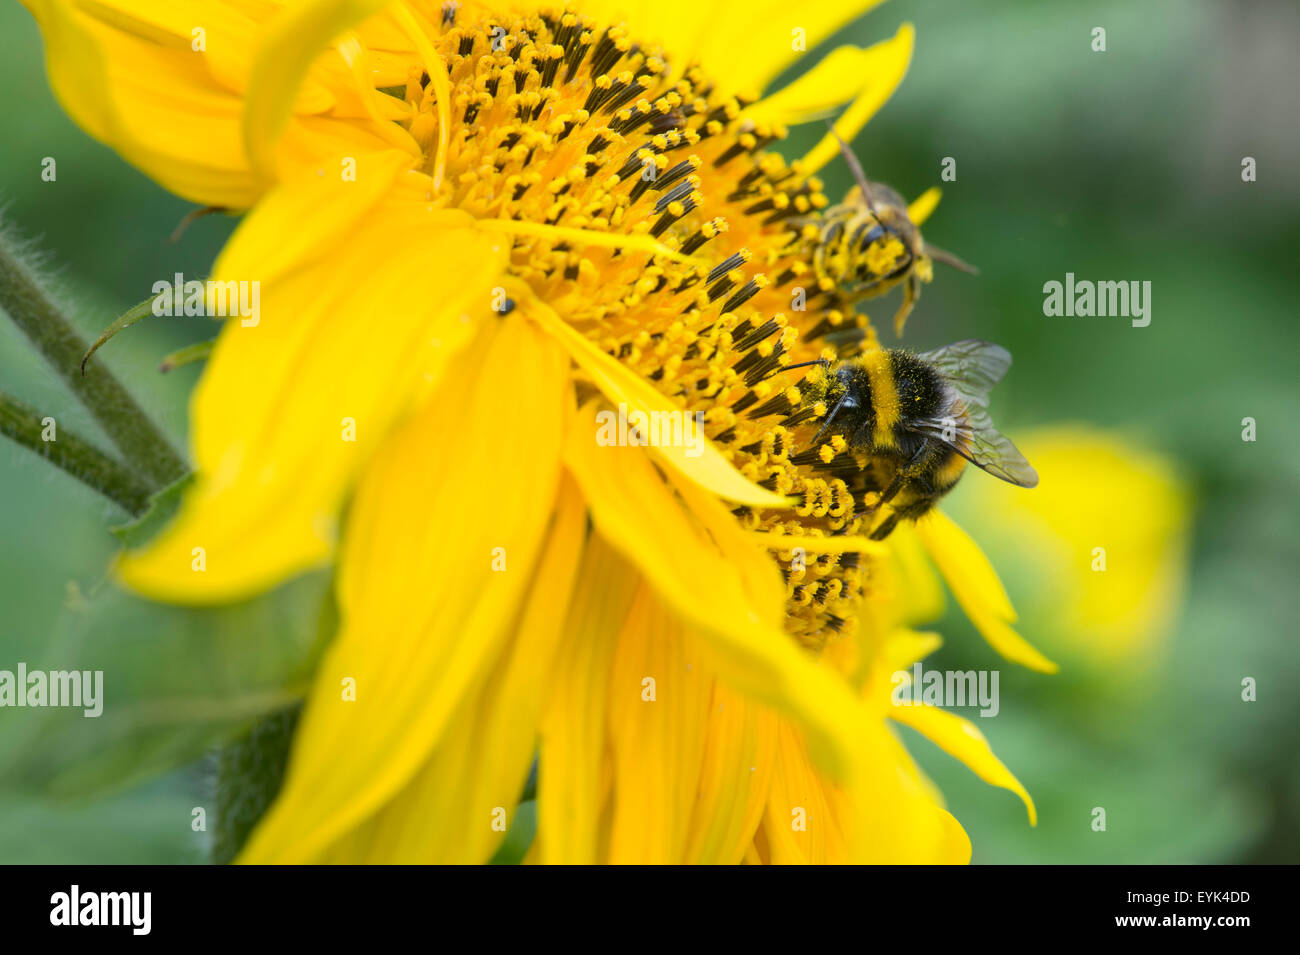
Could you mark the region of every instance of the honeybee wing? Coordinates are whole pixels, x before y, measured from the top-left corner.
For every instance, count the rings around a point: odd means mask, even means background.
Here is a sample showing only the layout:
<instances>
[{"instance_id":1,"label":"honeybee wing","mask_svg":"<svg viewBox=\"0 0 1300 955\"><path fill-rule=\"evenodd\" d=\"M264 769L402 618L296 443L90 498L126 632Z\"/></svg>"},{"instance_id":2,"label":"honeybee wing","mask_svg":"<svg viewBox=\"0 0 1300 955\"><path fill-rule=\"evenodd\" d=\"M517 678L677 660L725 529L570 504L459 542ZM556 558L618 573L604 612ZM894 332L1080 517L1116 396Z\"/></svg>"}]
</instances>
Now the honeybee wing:
<instances>
[{"instance_id":1,"label":"honeybee wing","mask_svg":"<svg viewBox=\"0 0 1300 955\"><path fill-rule=\"evenodd\" d=\"M1038 474L1011 441L994 427L987 411L990 390L1004 375L1011 363L1011 355L1001 346L977 340L964 340L917 356L928 362L946 378L964 408L953 408L953 414L945 419L919 419L910 423L911 430L943 442L981 469L1009 483L1026 488L1037 486Z\"/></svg>"}]
</instances>

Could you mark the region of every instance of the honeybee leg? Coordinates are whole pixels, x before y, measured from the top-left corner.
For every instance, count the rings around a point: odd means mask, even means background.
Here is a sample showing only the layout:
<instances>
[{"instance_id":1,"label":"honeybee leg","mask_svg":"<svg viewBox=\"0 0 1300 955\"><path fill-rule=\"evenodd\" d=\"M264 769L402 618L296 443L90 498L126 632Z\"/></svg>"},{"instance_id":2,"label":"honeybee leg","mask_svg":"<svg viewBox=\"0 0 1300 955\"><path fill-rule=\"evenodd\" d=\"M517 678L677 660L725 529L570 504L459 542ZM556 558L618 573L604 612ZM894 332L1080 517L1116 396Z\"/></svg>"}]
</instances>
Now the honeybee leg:
<instances>
[{"instance_id":1,"label":"honeybee leg","mask_svg":"<svg viewBox=\"0 0 1300 955\"><path fill-rule=\"evenodd\" d=\"M913 272L903 285L903 299L894 319L896 336L901 338L905 323L919 297L921 281Z\"/></svg>"}]
</instances>

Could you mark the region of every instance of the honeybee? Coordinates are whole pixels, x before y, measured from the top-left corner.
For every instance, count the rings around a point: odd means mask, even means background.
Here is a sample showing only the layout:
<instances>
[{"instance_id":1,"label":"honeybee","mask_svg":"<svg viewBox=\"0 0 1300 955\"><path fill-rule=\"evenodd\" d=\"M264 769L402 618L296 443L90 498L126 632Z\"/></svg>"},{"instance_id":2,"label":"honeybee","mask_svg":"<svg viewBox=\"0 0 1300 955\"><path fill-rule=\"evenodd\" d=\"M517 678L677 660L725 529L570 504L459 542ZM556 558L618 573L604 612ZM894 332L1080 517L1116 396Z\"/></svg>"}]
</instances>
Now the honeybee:
<instances>
[{"instance_id":1,"label":"honeybee","mask_svg":"<svg viewBox=\"0 0 1300 955\"><path fill-rule=\"evenodd\" d=\"M825 276L849 293L851 303L885 294L903 282L903 300L895 316L895 334L901 336L906 320L920 294L921 285L932 279L932 261L938 261L972 274L978 271L956 256L925 242L909 215L906 200L888 185L868 181L859 161L841 137L832 129L856 183L841 203L826 210L820 219L820 233L813 250L814 263L820 275Z\"/></svg>"},{"instance_id":2,"label":"honeybee","mask_svg":"<svg viewBox=\"0 0 1300 955\"><path fill-rule=\"evenodd\" d=\"M829 433L842 435L849 450L867 456L860 483L880 491L875 507L888 503L893 511L870 535L877 540L887 537L900 519L914 519L923 515L958 482L968 462L1013 485L1028 488L1036 486L1039 476L1011 441L994 428L987 411L990 391L1011 365L1011 355L999 345L977 340L966 340L918 354L896 349L870 351L854 358L833 363L825 359L803 364L815 366L805 377L801 390L809 402L825 402L828 410L813 443Z\"/></svg>"}]
</instances>

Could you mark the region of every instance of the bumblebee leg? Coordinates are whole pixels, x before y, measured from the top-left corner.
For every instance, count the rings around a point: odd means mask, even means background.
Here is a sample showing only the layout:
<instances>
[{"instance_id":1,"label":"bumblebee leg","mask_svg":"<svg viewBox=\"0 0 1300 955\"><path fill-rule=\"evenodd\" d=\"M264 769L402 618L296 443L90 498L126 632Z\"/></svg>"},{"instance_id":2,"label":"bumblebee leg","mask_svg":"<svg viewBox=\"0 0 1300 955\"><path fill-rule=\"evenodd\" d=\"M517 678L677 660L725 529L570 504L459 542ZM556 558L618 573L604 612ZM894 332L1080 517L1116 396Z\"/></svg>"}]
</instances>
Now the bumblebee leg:
<instances>
[{"instance_id":1,"label":"bumblebee leg","mask_svg":"<svg viewBox=\"0 0 1300 955\"><path fill-rule=\"evenodd\" d=\"M902 467L896 473L891 482L881 494L879 499L873 507L873 511L882 505L890 502L898 493L902 488L908 476Z\"/></svg>"},{"instance_id":2,"label":"bumblebee leg","mask_svg":"<svg viewBox=\"0 0 1300 955\"><path fill-rule=\"evenodd\" d=\"M937 497L923 496L892 512L889 516L870 537L876 540L882 539L890 533L900 520L917 520L930 510L934 505ZM917 487L924 487L918 483Z\"/></svg>"},{"instance_id":3,"label":"bumblebee leg","mask_svg":"<svg viewBox=\"0 0 1300 955\"><path fill-rule=\"evenodd\" d=\"M925 439L918 447L908 460L898 466L890 483L882 493L876 507L889 502L902 488L905 483L912 478L914 465L923 458L930 447L931 442Z\"/></svg>"},{"instance_id":4,"label":"bumblebee leg","mask_svg":"<svg viewBox=\"0 0 1300 955\"><path fill-rule=\"evenodd\" d=\"M870 539L878 541L885 539L894 530L902 515L896 512L889 515L884 522L870 534Z\"/></svg>"},{"instance_id":5,"label":"bumblebee leg","mask_svg":"<svg viewBox=\"0 0 1300 955\"><path fill-rule=\"evenodd\" d=\"M827 417L825 421L814 436L811 442L815 445L830 426L840 409L848 403L851 408L854 404L849 401L847 396L840 399Z\"/></svg>"}]
</instances>

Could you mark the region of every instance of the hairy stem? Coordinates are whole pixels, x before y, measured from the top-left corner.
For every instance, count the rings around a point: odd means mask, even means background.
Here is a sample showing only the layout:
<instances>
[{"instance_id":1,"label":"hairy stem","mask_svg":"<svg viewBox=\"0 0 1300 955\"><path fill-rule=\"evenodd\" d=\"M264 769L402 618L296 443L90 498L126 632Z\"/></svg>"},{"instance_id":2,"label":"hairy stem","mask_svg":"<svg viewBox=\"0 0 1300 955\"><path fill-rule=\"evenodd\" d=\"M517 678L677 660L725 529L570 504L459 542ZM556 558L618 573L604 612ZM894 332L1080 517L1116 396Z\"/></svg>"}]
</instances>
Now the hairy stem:
<instances>
[{"instance_id":1,"label":"hairy stem","mask_svg":"<svg viewBox=\"0 0 1300 955\"><path fill-rule=\"evenodd\" d=\"M135 517L147 511L151 489L141 478L88 442L50 418L43 419L37 411L0 391L0 432L48 461L116 503Z\"/></svg>"},{"instance_id":2,"label":"hairy stem","mask_svg":"<svg viewBox=\"0 0 1300 955\"><path fill-rule=\"evenodd\" d=\"M43 287L33 266L28 262L24 246L11 228L0 222L0 306L18 326L81 403L93 415L126 461L155 489L174 482L187 472L186 464L162 432L142 410L128 391L100 364L91 364L82 376L81 362L88 349L85 338L73 327Z\"/></svg>"}]
</instances>

